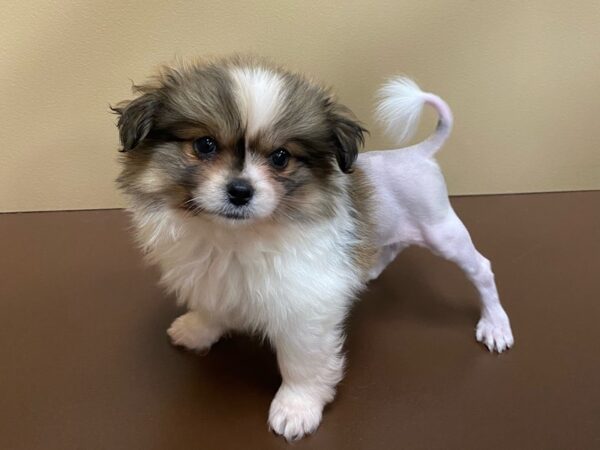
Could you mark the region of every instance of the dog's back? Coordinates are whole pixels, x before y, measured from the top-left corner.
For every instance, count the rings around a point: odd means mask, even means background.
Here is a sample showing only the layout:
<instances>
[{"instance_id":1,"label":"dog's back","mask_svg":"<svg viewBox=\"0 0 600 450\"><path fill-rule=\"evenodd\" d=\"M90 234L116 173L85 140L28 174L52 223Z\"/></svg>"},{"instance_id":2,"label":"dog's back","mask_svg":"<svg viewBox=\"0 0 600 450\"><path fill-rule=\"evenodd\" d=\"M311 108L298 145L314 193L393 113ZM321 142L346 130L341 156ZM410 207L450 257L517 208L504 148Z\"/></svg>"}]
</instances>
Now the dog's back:
<instances>
[{"instance_id":1,"label":"dog's back","mask_svg":"<svg viewBox=\"0 0 600 450\"><path fill-rule=\"evenodd\" d=\"M438 96L424 92L411 80L401 77L389 81L379 92L380 102L377 111L378 118L384 124L386 131L400 143L413 136L418 126L424 104L431 104L438 111L439 119L436 131L428 138L422 142L409 147L392 150L374 151L360 154L357 163L371 180L374 187L376 198L376 222L378 226L378 243L383 246L401 241L406 245L422 243L422 228L428 224L433 224L444 220L451 210L444 178L434 156L451 132L453 121L452 114L447 104Z\"/></svg>"}]
</instances>

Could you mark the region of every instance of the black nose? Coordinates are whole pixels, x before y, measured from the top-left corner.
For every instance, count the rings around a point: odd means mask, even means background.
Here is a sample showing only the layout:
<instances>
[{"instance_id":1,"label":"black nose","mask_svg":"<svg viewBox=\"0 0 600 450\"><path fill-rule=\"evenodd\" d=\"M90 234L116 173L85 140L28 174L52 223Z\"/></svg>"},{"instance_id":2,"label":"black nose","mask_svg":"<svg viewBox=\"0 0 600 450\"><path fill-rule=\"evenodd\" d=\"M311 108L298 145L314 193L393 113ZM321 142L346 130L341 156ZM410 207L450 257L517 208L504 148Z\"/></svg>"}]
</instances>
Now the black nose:
<instances>
[{"instance_id":1,"label":"black nose","mask_svg":"<svg viewBox=\"0 0 600 450\"><path fill-rule=\"evenodd\" d=\"M227 187L227 191L229 199L231 203L237 206L241 206L247 204L253 196L254 190L248 181L241 179L235 179L228 183Z\"/></svg>"}]
</instances>

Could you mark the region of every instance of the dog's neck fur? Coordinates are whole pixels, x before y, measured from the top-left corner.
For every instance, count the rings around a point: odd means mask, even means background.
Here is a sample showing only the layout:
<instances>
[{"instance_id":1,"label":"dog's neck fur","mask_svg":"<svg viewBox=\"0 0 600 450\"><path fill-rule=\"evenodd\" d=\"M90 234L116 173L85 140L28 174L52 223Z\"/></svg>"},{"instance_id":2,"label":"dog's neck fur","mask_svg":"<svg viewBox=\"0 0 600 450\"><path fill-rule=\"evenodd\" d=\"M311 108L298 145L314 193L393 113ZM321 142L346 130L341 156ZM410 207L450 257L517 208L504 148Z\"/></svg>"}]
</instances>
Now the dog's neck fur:
<instances>
[{"instance_id":1,"label":"dog's neck fur","mask_svg":"<svg viewBox=\"0 0 600 450\"><path fill-rule=\"evenodd\" d=\"M333 296L348 301L364 284L356 274L349 255L353 244L353 222L350 211L339 207L335 218L316 223L301 223L245 225L226 226L207 218L187 216L182 212L167 208L155 211L132 207L132 212L137 231L137 238L151 263L157 263L162 269L161 283L171 292L176 294L179 302L191 309L202 311L210 317L225 321L234 329L256 332L264 336L272 335L282 321L276 318L285 316L283 309L295 306L281 300L313 303L316 307ZM291 290L301 296L302 300L286 298Z\"/></svg>"}]
</instances>

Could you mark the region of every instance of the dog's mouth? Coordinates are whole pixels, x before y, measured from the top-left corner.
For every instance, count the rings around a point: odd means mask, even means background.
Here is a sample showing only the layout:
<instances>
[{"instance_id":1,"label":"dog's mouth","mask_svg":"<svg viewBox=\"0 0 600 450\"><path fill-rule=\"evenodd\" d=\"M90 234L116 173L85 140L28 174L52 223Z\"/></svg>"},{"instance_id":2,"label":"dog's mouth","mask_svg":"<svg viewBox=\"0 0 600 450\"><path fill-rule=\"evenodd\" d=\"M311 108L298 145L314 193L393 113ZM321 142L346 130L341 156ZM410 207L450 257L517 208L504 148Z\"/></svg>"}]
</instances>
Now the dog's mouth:
<instances>
[{"instance_id":1,"label":"dog's mouth","mask_svg":"<svg viewBox=\"0 0 600 450\"><path fill-rule=\"evenodd\" d=\"M210 209L204 207L192 199L189 199L181 204L180 208L195 216L202 215L214 216L214 217L226 219L230 221L241 221L248 220L253 218L253 214L248 206L232 206L227 205L217 209Z\"/></svg>"},{"instance_id":2,"label":"dog's mouth","mask_svg":"<svg viewBox=\"0 0 600 450\"><path fill-rule=\"evenodd\" d=\"M246 211L242 209L243 210L232 210L220 211L212 214L228 219L233 220L239 221L237 220L246 220L251 218L250 214Z\"/></svg>"}]
</instances>

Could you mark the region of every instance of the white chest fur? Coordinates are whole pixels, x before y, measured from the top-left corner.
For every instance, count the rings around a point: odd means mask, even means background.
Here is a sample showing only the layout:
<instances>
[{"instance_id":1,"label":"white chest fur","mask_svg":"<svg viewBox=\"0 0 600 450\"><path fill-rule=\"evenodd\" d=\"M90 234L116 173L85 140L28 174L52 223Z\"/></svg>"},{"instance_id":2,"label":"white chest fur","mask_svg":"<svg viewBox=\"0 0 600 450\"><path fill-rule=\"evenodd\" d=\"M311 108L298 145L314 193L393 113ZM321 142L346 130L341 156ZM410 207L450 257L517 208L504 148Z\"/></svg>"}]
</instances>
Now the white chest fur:
<instances>
[{"instance_id":1,"label":"white chest fur","mask_svg":"<svg viewBox=\"0 0 600 450\"><path fill-rule=\"evenodd\" d=\"M270 333L283 329L298 317L317 316L326 321L333 310L346 309L350 300L362 284L350 256L352 244L352 222L344 212L335 219L318 224L260 225L221 225L196 217L186 218L176 211L143 212L134 210L134 221L137 227L137 237L151 262L159 264L162 272L161 281L169 291L175 292L180 303L209 315L230 328Z\"/></svg>"}]
</instances>

